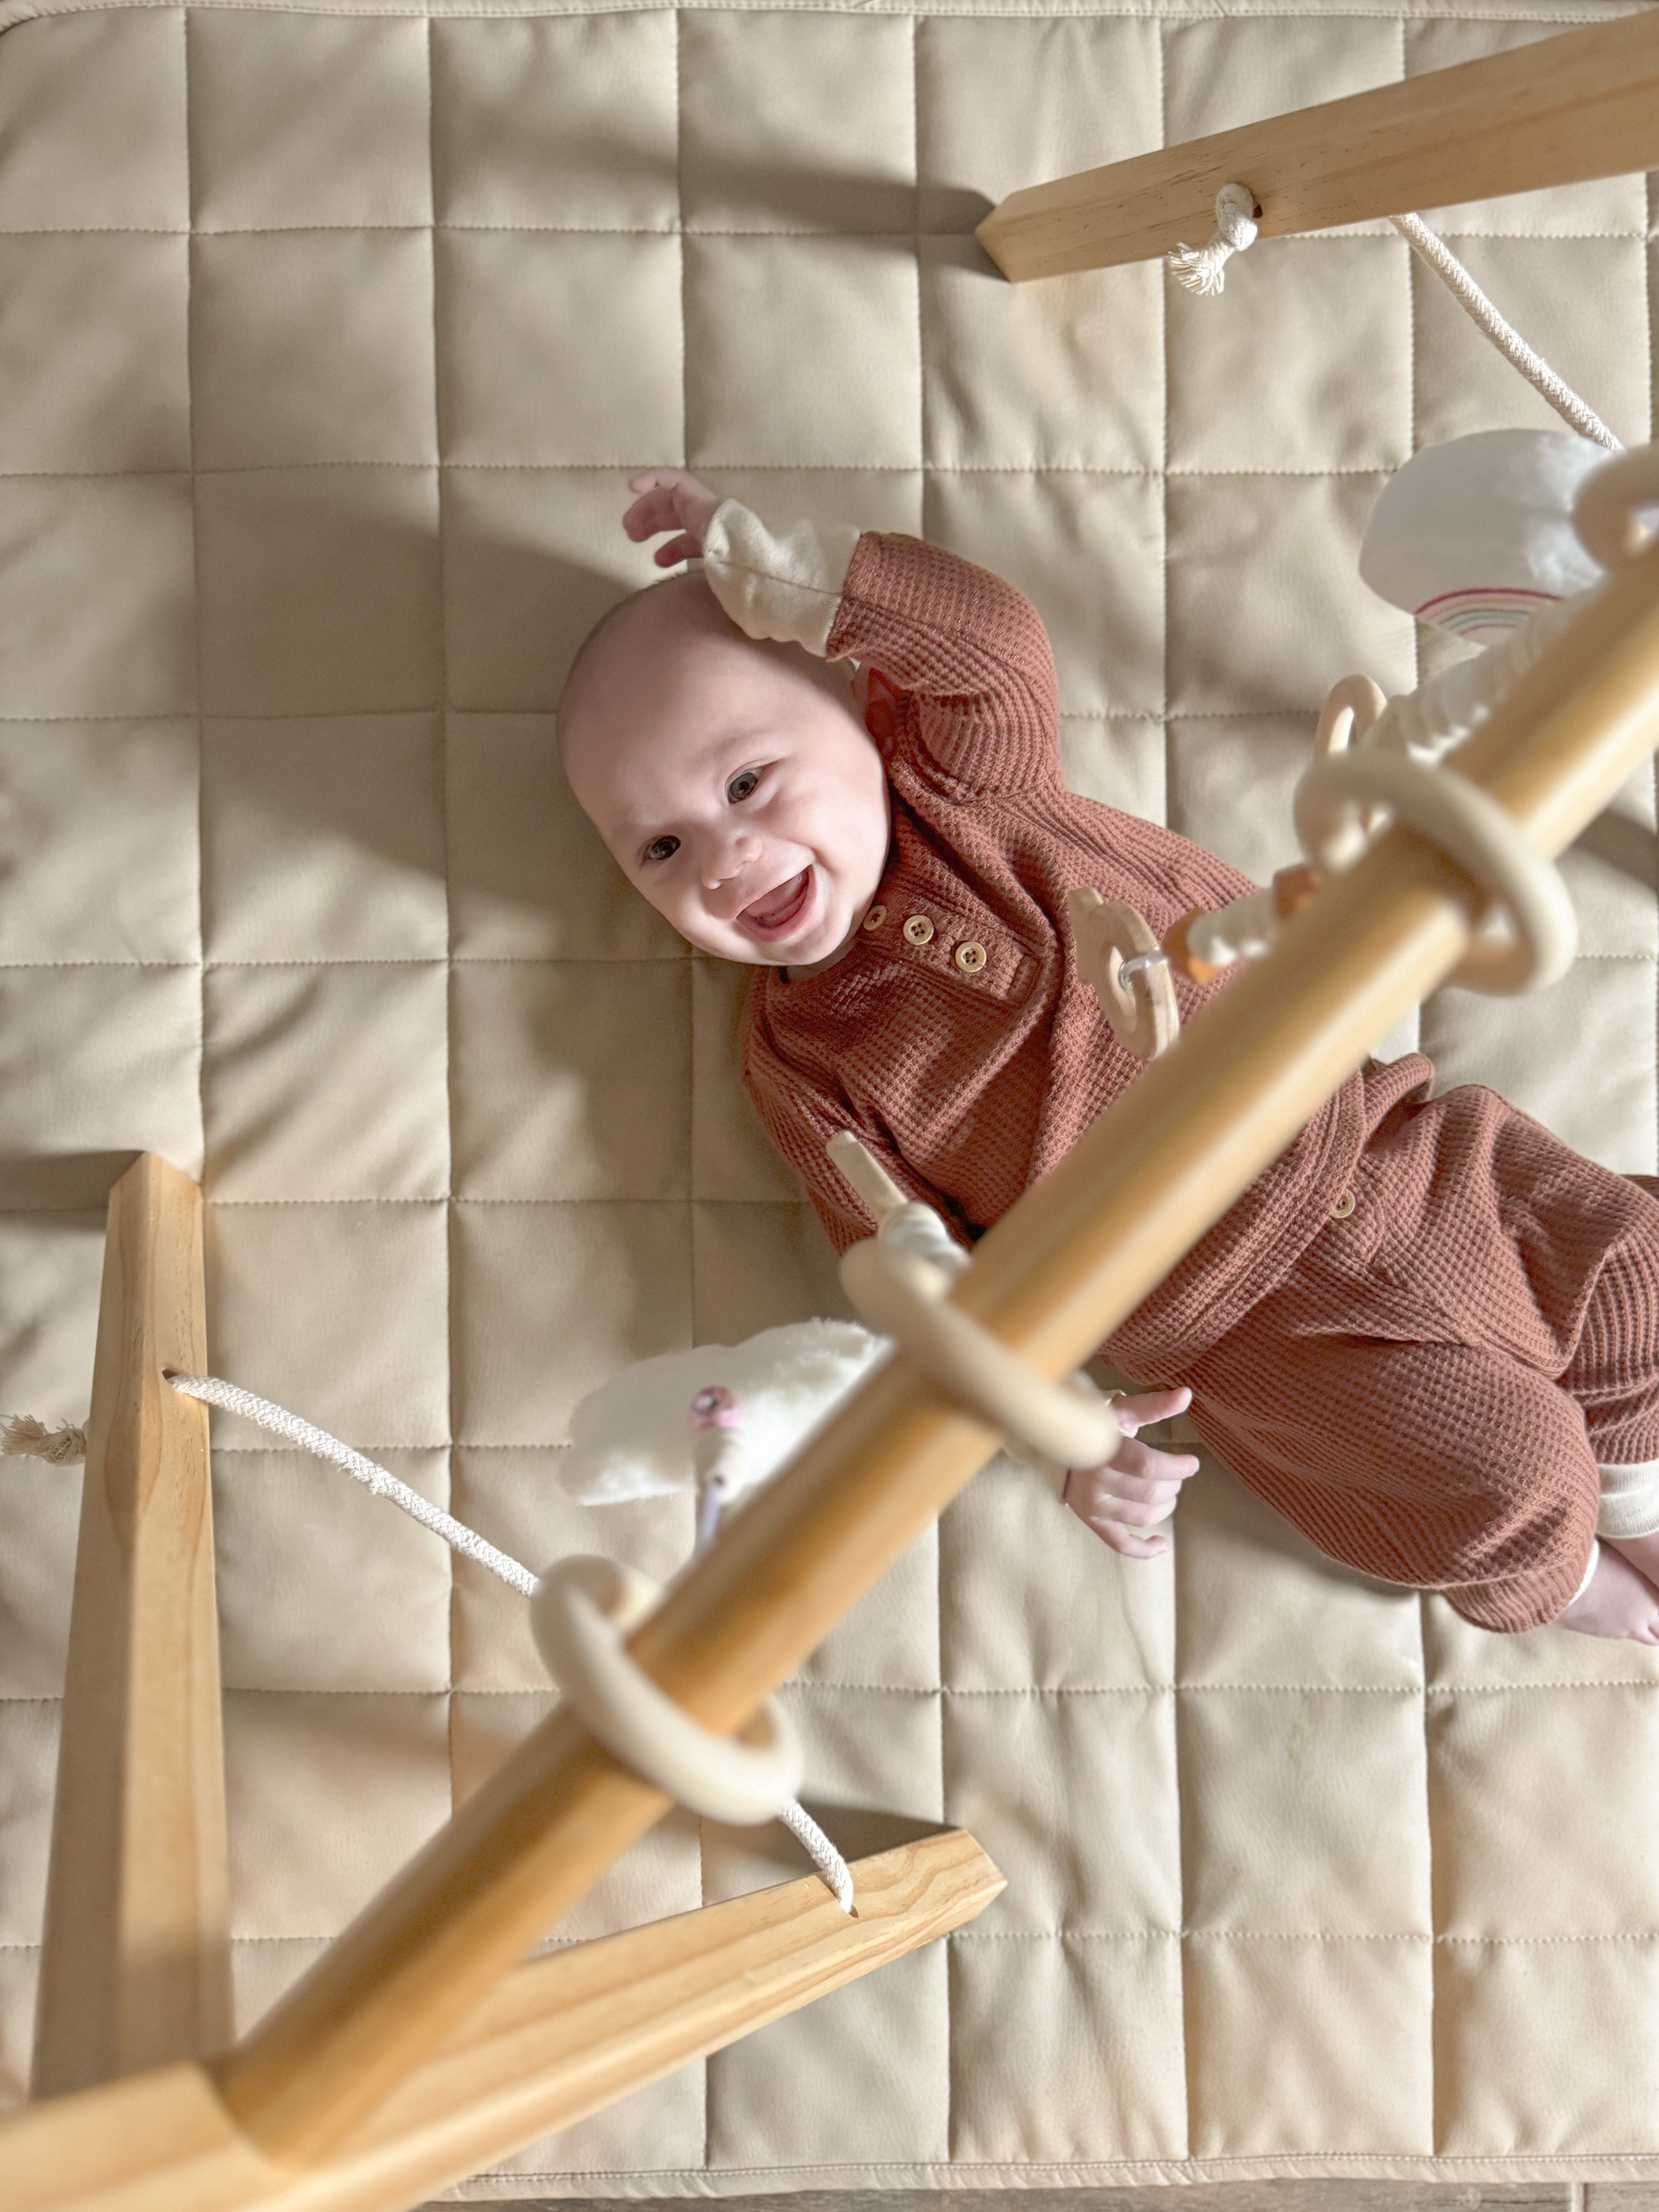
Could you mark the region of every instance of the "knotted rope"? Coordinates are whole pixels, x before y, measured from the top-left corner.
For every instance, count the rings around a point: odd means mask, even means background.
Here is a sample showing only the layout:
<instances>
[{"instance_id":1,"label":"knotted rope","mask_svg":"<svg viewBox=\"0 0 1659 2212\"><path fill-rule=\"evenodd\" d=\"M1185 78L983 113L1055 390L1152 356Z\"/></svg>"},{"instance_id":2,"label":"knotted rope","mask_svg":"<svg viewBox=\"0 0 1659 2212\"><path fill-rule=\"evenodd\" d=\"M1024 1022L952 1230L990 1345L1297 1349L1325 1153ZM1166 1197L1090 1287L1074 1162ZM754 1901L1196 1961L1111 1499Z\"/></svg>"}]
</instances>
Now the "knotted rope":
<instances>
[{"instance_id":1,"label":"knotted rope","mask_svg":"<svg viewBox=\"0 0 1659 2212\"><path fill-rule=\"evenodd\" d=\"M1443 283L1485 336L1577 432L1613 451L1622 450L1621 441L1571 387L1525 342L1449 249L1415 214L1401 214L1388 218L1406 241ZM1201 249L1182 244L1166 258L1175 279L1194 294L1213 296L1224 289L1224 264L1234 253L1246 251L1256 240L1262 208L1249 186L1229 182L1215 196L1215 232Z\"/></svg>"},{"instance_id":2,"label":"knotted rope","mask_svg":"<svg viewBox=\"0 0 1659 2212\"><path fill-rule=\"evenodd\" d=\"M1244 251L1255 241L1262 210L1249 187L1235 183L1223 185L1214 202L1215 231L1204 246L1195 249L1182 243L1168 258L1168 264L1177 282L1194 294L1207 296L1220 294L1224 289L1224 264L1233 253Z\"/></svg>"}]
</instances>

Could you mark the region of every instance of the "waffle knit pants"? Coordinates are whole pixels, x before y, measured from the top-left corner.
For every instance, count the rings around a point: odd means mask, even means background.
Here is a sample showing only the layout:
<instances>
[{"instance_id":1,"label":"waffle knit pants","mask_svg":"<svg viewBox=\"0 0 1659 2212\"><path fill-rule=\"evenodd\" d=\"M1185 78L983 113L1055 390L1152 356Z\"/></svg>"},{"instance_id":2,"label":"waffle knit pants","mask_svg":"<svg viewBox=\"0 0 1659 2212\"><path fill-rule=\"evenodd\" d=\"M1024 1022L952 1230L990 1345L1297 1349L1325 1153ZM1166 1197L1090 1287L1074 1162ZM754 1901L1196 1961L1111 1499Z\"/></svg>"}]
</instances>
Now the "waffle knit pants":
<instances>
[{"instance_id":1,"label":"waffle knit pants","mask_svg":"<svg viewBox=\"0 0 1659 2212\"><path fill-rule=\"evenodd\" d=\"M1442 1591L1463 1616L1488 1630L1522 1632L1554 1620L1583 1583L1596 1532L1630 1536L1659 1528L1659 1192L1586 1160L1484 1087L1464 1086L1436 1101L1407 1100L1379 1125L1334 1214L1277 1289L1177 1376L1194 1389L1193 1423L1237 1475L1329 1554L1374 1577Z\"/></svg>"}]
</instances>

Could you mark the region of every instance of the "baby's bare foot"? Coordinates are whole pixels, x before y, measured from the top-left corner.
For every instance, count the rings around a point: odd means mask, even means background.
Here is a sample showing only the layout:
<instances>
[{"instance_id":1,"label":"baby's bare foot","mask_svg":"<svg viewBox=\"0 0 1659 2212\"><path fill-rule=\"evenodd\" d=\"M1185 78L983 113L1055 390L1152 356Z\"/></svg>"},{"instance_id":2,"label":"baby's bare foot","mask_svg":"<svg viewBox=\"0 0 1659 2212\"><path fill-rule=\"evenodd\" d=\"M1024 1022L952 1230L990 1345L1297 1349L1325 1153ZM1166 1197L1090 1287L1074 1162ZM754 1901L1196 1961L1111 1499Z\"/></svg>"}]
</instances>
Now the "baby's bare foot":
<instances>
[{"instance_id":1,"label":"baby's bare foot","mask_svg":"<svg viewBox=\"0 0 1659 2212\"><path fill-rule=\"evenodd\" d=\"M1659 1590L1626 1555L1638 1546L1650 1547L1652 1571L1659 1575L1659 1537L1628 1540L1615 1549L1604 1540L1589 1585L1558 1618L1555 1625L1601 1638L1659 1644Z\"/></svg>"}]
</instances>

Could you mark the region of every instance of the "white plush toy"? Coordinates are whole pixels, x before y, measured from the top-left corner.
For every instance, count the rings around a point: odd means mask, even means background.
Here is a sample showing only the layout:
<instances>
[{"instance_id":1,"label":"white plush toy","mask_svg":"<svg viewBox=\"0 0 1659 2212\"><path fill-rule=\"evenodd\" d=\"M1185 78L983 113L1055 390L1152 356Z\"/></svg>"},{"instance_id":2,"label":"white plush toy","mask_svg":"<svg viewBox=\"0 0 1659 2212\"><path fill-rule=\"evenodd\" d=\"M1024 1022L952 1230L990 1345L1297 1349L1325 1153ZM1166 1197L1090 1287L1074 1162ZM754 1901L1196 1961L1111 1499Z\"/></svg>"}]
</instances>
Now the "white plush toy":
<instances>
[{"instance_id":1,"label":"white plush toy","mask_svg":"<svg viewBox=\"0 0 1659 2212\"><path fill-rule=\"evenodd\" d=\"M1503 639L1541 608L1574 596L1601 581L1603 571L1585 550L1571 520L1575 499L1586 477L1609 460L1606 449L1586 437L1523 429L1499 429L1466 436L1419 452L1393 476L1376 501L1359 552L1359 574L1381 597L1424 622L1483 646Z\"/></svg>"},{"instance_id":2,"label":"white plush toy","mask_svg":"<svg viewBox=\"0 0 1659 2212\"><path fill-rule=\"evenodd\" d=\"M570 1449L562 1457L559 1477L564 1487L582 1503L599 1504L696 1492L704 1486L715 1458L726 1503L767 1480L890 1348L890 1341L854 1322L819 1319L771 1328L736 1346L706 1345L647 1359L608 1380L581 1401L570 1419ZM714 1388L734 1398L741 1421L718 1428L718 1453L699 1450L700 1431L687 1416L695 1397Z\"/></svg>"}]
</instances>

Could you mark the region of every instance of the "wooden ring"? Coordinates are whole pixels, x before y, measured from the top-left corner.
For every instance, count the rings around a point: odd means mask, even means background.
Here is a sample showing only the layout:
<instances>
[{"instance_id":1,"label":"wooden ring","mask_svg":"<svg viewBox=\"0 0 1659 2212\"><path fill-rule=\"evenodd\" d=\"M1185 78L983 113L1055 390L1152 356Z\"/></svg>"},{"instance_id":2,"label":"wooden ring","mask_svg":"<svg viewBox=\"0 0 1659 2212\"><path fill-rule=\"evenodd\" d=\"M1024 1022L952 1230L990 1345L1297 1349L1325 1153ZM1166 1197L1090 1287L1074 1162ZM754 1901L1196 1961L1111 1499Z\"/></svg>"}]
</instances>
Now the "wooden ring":
<instances>
[{"instance_id":1,"label":"wooden ring","mask_svg":"<svg viewBox=\"0 0 1659 2212\"><path fill-rule=\"evenodd\" d=\"M1572 509L1573 527L1588 554L1605 568L1614 569L1638 556L1653 542L1655 530L1638 522L1637 509L1659 507L1659 447L1650 445L1620 454L1585 477L1578 489Z\"/></svg>"},{"instance_id":2,"label":"wooden ring","mask_svg":"<svg viewBox=\"0 0 1659 2212\"><path fill-rule=\"evenodd\" d=\"M1368 844L1366 810L1380 806L1430 844L1464 875L1510 924L1510 942L1497 945L1478 940L1448 981L1484 992L1507 994L1542 988L1566 973L1577 952L1577 919L1559 872L1529 844L1508 811L1492 795L1449 769L1432 769L1402 755L1346 751L1315 763L1298 781L1294 796L1294 823L1304 851L1316 866L1334 873L1351 866Z\"/></svg>"},{"instance_id":3,"label":"wooden ring","mask_svg":"<svg viewBox=\"0 0 1659 2212\"><path fill-rule=\"evenodd\" d=\"M1340 678L1328 691L1319 718L1313 745L1316 757L1331 757L1360 743L1388 706L1387 696L1372 679L1362 673L1352 673Z\"/></svg>"},{"instance_id":4,"label":"wooden ring","mask_svg":"<svg viewBox=\"0 0 1659 2212\"><path fill-rule=\"evenodd\" d=\"M840 1261L841 1280L854 1307L869 1327L890 1336L945 1396L1035 1455L1067 1468L1099 1466L1115 1452L1124 1433L1109 1404L1091 1388L1050 1382L946 1297L952 1279L945 1271L872 1237L851 1247Z\"/></svg>"},{"instance_id":5,"label":"wooden ring","mask_svg":"<svg viewBox=\"0 0 1659 2212\"><path fill-rule=\"evenodd\" d=\"M635 1664L621 1640L657 1603L661 1589L650 1578L612 1559L578 1555L562 1559L543 1576L531 1601L531 1620L538 1650L564 1697L591 1735L623 1765L703 1817L738 1825L757 1825L774 1818L797 1796L804 1772L804 1757L796 1730L775 1700L764 1703L741 1739L719 1736L702 1728Z\"/></svg>"},{"instance_id":6,"label":"wooden ring","mask_svg":"<svg viewBox=\"0 0 1659 2212\"><path fill-rule=\"evenodd\" d=\"M1123 961L1139 955L1160 953L1158 940L1140 913L1123 902L1107 900L1093 888L1077 888L1067 893L1067 908L1073 928L1079 975L1093 988L1106 1020L1121 1043L1137 1058L1149 1061L1170 1048L1180 1033L1180 1016L1170 967L1165 961L1139 969L1125 982L1121 973Z\"/></svg>"}]
</instances>

